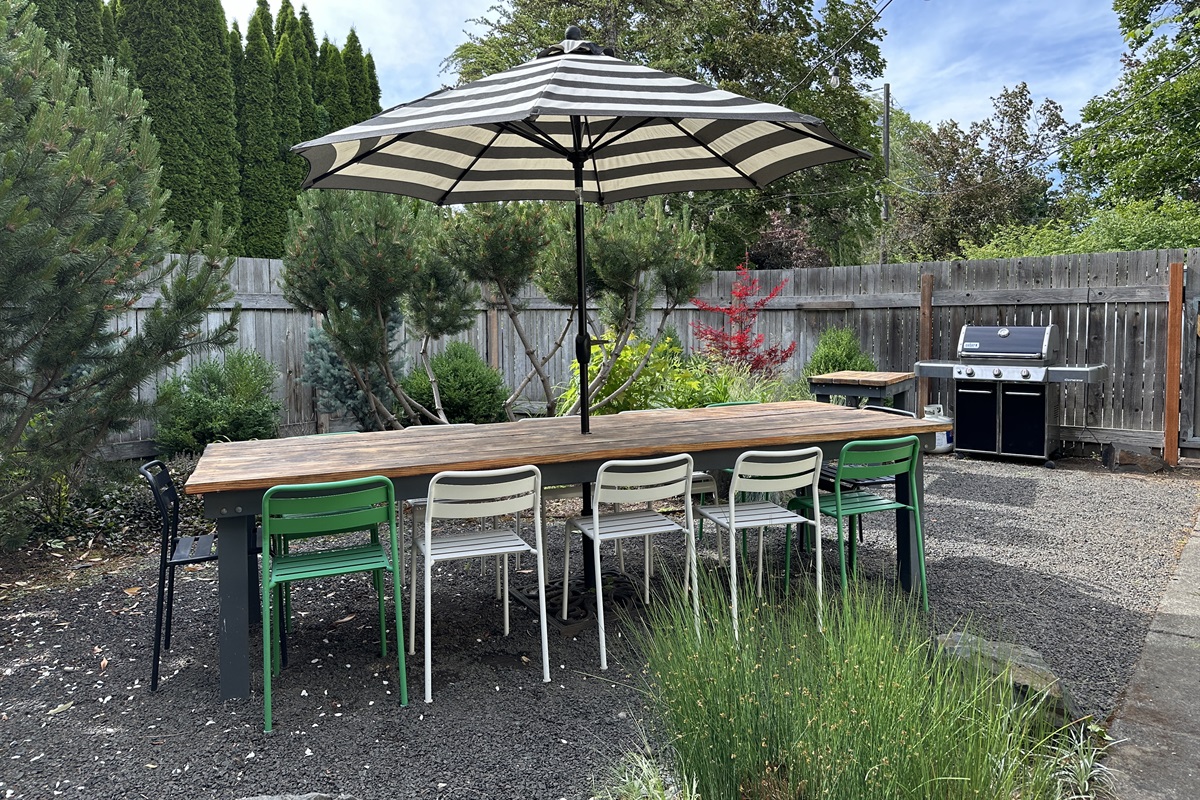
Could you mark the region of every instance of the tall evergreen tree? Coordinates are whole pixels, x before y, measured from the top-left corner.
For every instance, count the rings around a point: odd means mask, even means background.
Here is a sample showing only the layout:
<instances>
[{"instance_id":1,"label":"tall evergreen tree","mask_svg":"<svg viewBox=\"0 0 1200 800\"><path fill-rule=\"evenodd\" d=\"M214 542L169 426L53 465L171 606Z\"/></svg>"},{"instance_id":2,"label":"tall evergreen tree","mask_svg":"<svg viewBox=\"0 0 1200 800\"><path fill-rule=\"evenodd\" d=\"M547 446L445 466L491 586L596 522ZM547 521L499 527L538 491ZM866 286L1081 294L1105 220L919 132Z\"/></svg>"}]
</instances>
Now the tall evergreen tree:
<instances>
[{"instance_id":1,"label":"tall evergreen tree","mask_svg":"<svg viewBox=\"0 0 1200 800\"><path fill-rule=\"evenodd\" d=\"M230 220L240 220L239 172L236 94L229 54L229 44L224 11L219 0L194 0L198 3L199 23L194 32L200 42L199 51L200 55L191 72L198 91L198 117L195 121L199 134L198 139L202 146L201 163L205 170L205 191L203 199L206 208L217 202L223 205Z\"/></svg>"},{"instance_id":2,"label":"tall evergreen tree","mask_svg":"<svg viewBox=\"0 0 1200 800\"><path fill-rule=\"evenodd\" d=\"M72 0L40 0L37 4L37 10L35 20L37 25L45 31L45 39L47 46L53 49L62 36L59 30L60 10L60 5L68 5Z\"/></svg>"},{"instance_id":3,"label":"tall evergreen tree","mask_svg":"<svg viewBox=\"0 0 1200 800\"><path fill-rule=\"evenodd\" d=\"M352 103L344 63L339 50L326 37L322 42L318 63L318 80L314 88L318 93L317 98L328 114L328 130L323 133L341 129L358 121Z\"/></svg>"},{"instance_id":4,"label":"tall evergreen tree","mask_svg":"<svg viewBox=\"0 0 1200 800\"><path fill-rule=\"evenodd\" d=\"M299 14L299 20L303 39L302 43L307 52L308 62L314 71L318 63L319 51L317 40L315 34L315 29L310 15L305 5L302 5Z\"/></svg>"},{"instance_id":5,"label":"tall evergreen tree","mask_svg":"<svg viewBox=\"0 0 1200 800\"><path fill-rule=\"evenodd\" d=\"M273 53L275 49L274 22L274 18L271 12L268 0L257 0L256 9L253 16L258 17L263 28L263 33L266 40L269 52ZM247 41L249 38L249 29L247 32Z\"/></svg>"},{"instance_id":6,"label":"tall evergreen tree","mask_svg":"<svg viewBox=\"0 0 1200 800\"><path fill-rule=\"evenodd\" d=\"M299 22L294 16L286 32L289 38L296 69L299 103L299 112L301 139L306 141L318 136L316 104L314 100L313 79L315 64L310 60L307 48L303 41L303 33Z\"/></svg>"},{"instance_id":7,"label":"tall evergreen tree","mask_svg":"<svg viewBox=\"0 0 1200 800\"><path fill-rule=\"evenodd\" d=\"M284 34L290 31L294 20L297 25L299 23L295 13L294 8L290 0L282 0L278 14L276 15L273 41L275 44L275 51L278 52L279 44Z\"/></svg>"},{"instance_id":8,"label":"tall evergreen tree","mask_svg":"<svg viewBox=\"0 0 1200 800\"><path fill-rule=\"evenodd\" d=\"M242 220L241 233L244 255L252 257L281 257L287 202L282 189L280 140L275 121L276 93L273 58L269 52L260 14L256 14L249 22L242 73L244 92L242 103L245 111L240 122L242 149Z\"/></svg>"},{"instance_id":9,"label":"tall evergreen tree","mask_svg":"<svg viewBox=\"0 0 1200 800\"><path fill-rule=\"evenodd\" d=\"M293 48L290 35L285 31L279 41L275 63L277 82L276 126L280 133L281 171L281 182L284 195L289 198L288 209L296 208L295 197L307 173L307 161L302 157L290 152L290 148L302 140L300 112L300 96Z\"/></svg>"},{"instance_id":10,"label":"tall evergreen tree","mask_svg":"<svg viewBox=\"0 0 1200 800\"><path fill-rule=\"evenodd\" d=\"M167 217L181 224L207 216L207 209L211 206L205 185L207 169L201 162L203 148L197 123L201 108L193 67L200 59L198 38L192 33L200 23L195 3L182 1L169 9L159 0L122 0L117 21L118 33L128 44L128 55L134 61L136 82L143 92L151 119L151 129L160 143L163 187L171 191L166 207Z\"/></svg>"},{"instance_id":11,"label":"tall evergreen tree","mask_svg":"<svg viewBox=\"0 0 1200 800\"><path fill-rule=\"evenodd\" d=\"M115 2L103 5L101 17L102 52L107 56L117 58L119 48L114 9L115 3Z\"/></svg>"},{"instance_id":12,"label":"tall evergreen tree","mask_svg":"<svg viewBox=\"0 0 1200 800\"><path fill-rule=\"evenodd\" d=\"M231 78L234 86L235 104L235 115L237 120L239 145L241 140L241 121L243 117L243 106L242 99L244 92L242 69L244 56L243 41L238 23L235 19L227 36ZM239 166L241 161L239 151Z\"/></svg>"},{"instance_id":13,"label":"tall evergreen tree","mask_svg":"<svg viewBox=\"0 0 1200 800\"><path fill-rule=\"evenodd\" d=\"M100 67L105 56L115 55L115 51L111 52L105 50L102 22L102 0L77 0L75 7L75 38L74 63L80 70L85 82L89 82L93 70Z\"/></svg>"},{"instance_id":14,"label":"tall evergreen tree","mask_svg":"<svg viewBox=\"0 0 1200 800\"><path fill-rule=\"evenodd\" d=\"M371 95L371 87L361 43L354 28L351 28L342 51L342 56L352 111L353 122L364 120L372 115L374 106Z\"/></svg>"},{"instance_id":15,"label":"tall evergreen tree","mask_svg":"<svg viewBox=\"0 0 1200 800\"><path fill-rule=\"evenodd\" d=\"M365 56L365 61L367 69L371 101L371 115L377 114L381 112L382 108L380 104L381 96L381 91L374 60L372 55L369 51Z\"/></svg>"}]
</instances>

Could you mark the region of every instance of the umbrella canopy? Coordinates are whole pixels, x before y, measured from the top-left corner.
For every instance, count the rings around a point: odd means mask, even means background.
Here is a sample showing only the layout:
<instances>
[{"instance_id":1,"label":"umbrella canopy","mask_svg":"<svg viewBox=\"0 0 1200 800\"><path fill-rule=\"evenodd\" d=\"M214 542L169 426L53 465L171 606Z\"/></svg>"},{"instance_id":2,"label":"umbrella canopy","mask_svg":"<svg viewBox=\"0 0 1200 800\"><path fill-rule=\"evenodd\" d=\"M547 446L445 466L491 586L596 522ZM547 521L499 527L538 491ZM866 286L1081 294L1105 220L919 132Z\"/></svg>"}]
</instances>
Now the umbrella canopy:
<instances>
[{"instance_id":1,"label":"umbrella canopy","mask_svg":"<svg viewBox=\"0 0 1200 800\"><path fill-rule=\"evenodd\" d=\"M806 167L869 155L840 141L816 118L623 61L582 38L573 26L565 39L522 65L385 111L365 121L293 148L311 163L304 188L330 188L389 192L427 200L441 205L508 200L575 200L580 323L575 352L581 366L581 430L588 432L587 364L591 343L586 326L582 227L583 201L606 203L673 192L756 188Z\"/></svg>"}]
</instances>

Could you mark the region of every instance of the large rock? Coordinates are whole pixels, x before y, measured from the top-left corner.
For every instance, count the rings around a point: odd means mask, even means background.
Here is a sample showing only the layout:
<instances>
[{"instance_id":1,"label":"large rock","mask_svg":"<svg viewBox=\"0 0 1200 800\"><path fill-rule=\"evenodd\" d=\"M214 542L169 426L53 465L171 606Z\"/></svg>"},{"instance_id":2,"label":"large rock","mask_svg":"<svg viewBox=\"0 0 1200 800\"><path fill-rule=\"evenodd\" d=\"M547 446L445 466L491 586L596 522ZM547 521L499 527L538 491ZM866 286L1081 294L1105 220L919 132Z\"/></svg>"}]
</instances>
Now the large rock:
<instances>
[{"instance_id":1,"label":"large rock","mask_svg":"<svg viewBox=\"0 0 1200 800\"><path fill-rule=\"evenodd\" d=\"M945 653L972 663L979 663L997 677L1007 668L1011 681L1019 696L1025 700L1046 694L1046 709L1055 725L1062 726L1081 719L1078 712L1058 677L1036 650L1016 644L989 641L963 632L952 632L937 636L937 641Z\"/></svg>"},{"instance_id":2,"label":"large rock","mask_svg":"<svg viewBox=\"0 0 1200 800\"><path fill-rule=\"evenodd\" d=\"M1168 466L1165 460L1151 451L1148 447L1114 442L1103 446L1101 455L1103 465L1113 471L1129 471L1138 470L1149 473L1160 471Z\"/></svg>"}]
</instances>

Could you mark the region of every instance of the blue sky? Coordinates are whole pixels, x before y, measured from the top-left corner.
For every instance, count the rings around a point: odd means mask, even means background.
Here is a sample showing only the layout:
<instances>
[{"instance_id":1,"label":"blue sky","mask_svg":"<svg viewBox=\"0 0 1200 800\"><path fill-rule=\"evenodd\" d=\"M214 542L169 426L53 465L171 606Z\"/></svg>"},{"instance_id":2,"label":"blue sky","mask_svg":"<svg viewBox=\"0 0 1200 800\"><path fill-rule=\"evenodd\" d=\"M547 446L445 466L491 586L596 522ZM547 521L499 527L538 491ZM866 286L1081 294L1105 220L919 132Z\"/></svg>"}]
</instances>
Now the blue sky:
<instances>
[{"instance_id":1,"label":"blue sky","mask_svg":"<svg viewBox=\"0 0 1200 800\"><path fill-rule=\"evenodd\" d=\"M890 83L894 102L916 118L934 123L951 118L964 125L987 116L992 110L990 98L1024 79L1037 99L1049 96L1063 105L1068 121L1076 121L1083 103L1115 86L1123 44L1109 0L892 0L878 22L887 32L882 45L888 65L884 79ZM453 81L453 76L441 73L441 61L462 40L470 18L484 15L493 0L295 0L295 5L306 2L319 38L325 33L340 45L352 25L377 62L384 107L415 99ZM222 0L228 17L238 19L243 31L256 0ZM277 12L280 0L270 0L271 9Z\"/></svg>"}]
</instances>

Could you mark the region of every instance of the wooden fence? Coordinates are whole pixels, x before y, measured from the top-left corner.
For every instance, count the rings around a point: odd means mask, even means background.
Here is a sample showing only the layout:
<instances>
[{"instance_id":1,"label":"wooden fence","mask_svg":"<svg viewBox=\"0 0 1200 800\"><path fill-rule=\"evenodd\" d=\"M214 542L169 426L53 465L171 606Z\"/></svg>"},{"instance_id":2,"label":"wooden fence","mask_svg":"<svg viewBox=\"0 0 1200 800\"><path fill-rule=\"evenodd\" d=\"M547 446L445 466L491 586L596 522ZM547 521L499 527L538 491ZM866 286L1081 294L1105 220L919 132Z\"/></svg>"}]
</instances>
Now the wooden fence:
<instances>
[{"instance_id":1,"label":"wooden fence","mask_svg":"<svg viewBox=\"0 0 1200 800\"><path fill-rule=\"evenodd\" d=\"M1184 455L1200 455L1200 436L1194 426L1200 415L1196 342L1200 292L1200 249L991 260L876 265L757 272L764 293L782 280L786 285L759 316L759 329L769 343L797 342L796 356L787 367L797 376L809 358L822 330L832 326L851 327L881 370L908 371L921 356L921 283L931 281L929 358L954 359L959 329L965 324L1058 324L1063 337L1063 364L1106 363L1109 377L1101 384L1061 386L1058 423L1065 446L1076 451L1113 441L1163 447L1168 345L1168 264L1179 261L1189 267L1184 283L1180 439ZM283 434L311 433L317 424L311 387L300 381L308 331L315 321L285 304L277 287L280 261L241 259L232 280L243 309L239 345L259 350L281 368L280 397L285 403ZM468 342L501 371L508 386L515 386L528 370L523 349L505 314L484 302L474 328L455 338ZM569 314L530 289L523 296L522 324L542 353L561 335ZM686 353L698 347L691 323L721 324L722 316L690 307L676 311L670 323ZM716 273L699 294L711 302L729 303L735 273ZM571 337L548 368L556 385L564 386L570 377ZM121 454L144 451L150 430L144 425L119 440ZM951 381L931 381L929 402L939 402L954 414ZM522 397L529 405L544 402L540 383L528 384ZM408 356L414 357L418 342L410 341Z\"/></svg>"}]
</instances>

